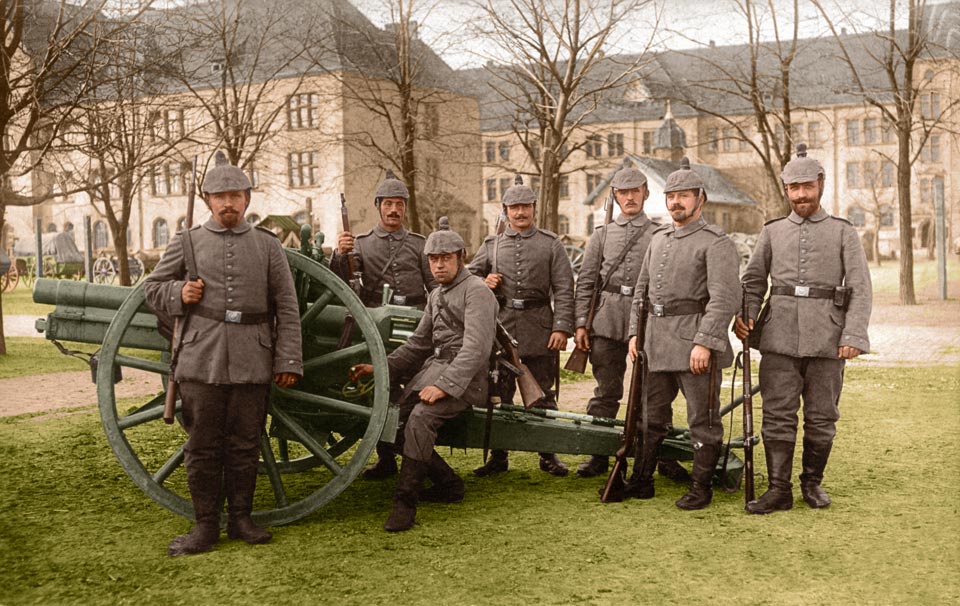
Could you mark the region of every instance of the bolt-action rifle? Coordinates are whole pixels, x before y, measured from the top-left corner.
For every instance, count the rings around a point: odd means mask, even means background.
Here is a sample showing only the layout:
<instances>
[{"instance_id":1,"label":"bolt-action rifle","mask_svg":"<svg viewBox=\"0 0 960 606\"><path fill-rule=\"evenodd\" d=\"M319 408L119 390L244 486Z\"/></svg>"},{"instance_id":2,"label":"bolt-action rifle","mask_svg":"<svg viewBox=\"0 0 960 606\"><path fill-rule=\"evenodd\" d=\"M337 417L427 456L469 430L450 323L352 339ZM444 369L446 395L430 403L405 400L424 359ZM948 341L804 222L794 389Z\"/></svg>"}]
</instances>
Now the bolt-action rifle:
<instances>
[{"instance_id":1,"label":"bolt-action rifle","mask_svg":"<svg viewBox=\"0 0 960 606\"><path fill-rule=\"evenodd\" d=\"M600 299L602 287L601 273L603 262L602 256L606 238L606 229L604 229L600 246L600 261L597 266L596 274L585 326L586 332L590 334ZM588 351L575 347L564 366L566 370L578 373L585 373L589 355ZM613 219L614 203L614 196L612 190L605 204L605 210L604 227L610 224Z\"/></svg>"},{"instance_id":2,"label":"bolt-action rifle","mask_svg":"<svg viewBox=\"0 0 960 606\"><path fill-rule=\"evenodd\" d=\"M175 380L175 373L183 341L183 337L190 314L190 306L184 306L184 313L182 317L175 317L171 346L171 354L168 380L163 413L163 419L166 424L173 424L175 418L178 393L177 384ZM188 187L187 208L181 238L184 260L188 281L195 281L199 278L190 230L192 226L196 193L197 157L193 157L191 177Z\"/></svg>"},{"instance_id":3,"label":"bolt-action rifle","mask_svg":"<svg viewBox=\"0 0 960 606\"><path fill-rule=\"evenodd\" d=\"M742 340L743 394L743 418L744 472L743 470L745 503L755 500L754 481L753 434L752 376L751 378L750 337L749 335ZM742 285L742 297L741 312L744 325L748 325L749 319L747 307L747 297L746 286Z\"/></svg>"},{"instance_id":4,"label":"bolt-action rifle","mask_svg":"<svg viewBox=\"0 0 960 606\"><path fill-rule=\"evenodd\" d=\"M644 443L648 438L647 394L645 380L648 367L648 360L644 347L647 318L647 289L645 286L640 301L638 311L639 318L636 339L638 355L634 362L629 390L623 443L616 453L614 463L601 494L601 502L607 503L623 501L628 457L632 454L642 454L643 451L638 443L638 424L637 414L640 414L642 439ZM641 466L646 463L639 461Z\"/></svg>"},{"instance_id":5,"label":"bolt-action rifle","mask_svg":"<svg viewBox=\"0 0 960 606\"><path fill-rule=\"evenodd\" d=\"M346 259L348 270L348 283L353 291L360 297L362 294L362 273L359 268L359 260L356 251L352 251L346 255ZM337 349L341 349L348 346L352 338L352 334L355 323L353 315L347 314L344 319L344 323L340 338L337 345ZM341 191L340 195L342 223L344 231L352 234L345 196Z\"/></svg>"}]
</instances>

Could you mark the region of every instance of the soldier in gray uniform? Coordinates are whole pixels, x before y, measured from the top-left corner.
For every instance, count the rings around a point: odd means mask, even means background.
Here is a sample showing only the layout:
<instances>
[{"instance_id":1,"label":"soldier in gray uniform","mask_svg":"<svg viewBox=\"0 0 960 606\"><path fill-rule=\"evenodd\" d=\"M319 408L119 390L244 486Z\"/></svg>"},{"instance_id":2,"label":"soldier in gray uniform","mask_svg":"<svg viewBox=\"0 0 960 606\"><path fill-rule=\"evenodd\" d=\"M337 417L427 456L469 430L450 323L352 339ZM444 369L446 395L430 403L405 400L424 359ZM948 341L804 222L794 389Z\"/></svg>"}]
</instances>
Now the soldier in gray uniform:
<instances>
[{"instance_id":1,"label":"soldier in gray uniform","mask_svg":"<svg viewBox=\"0 0 960 606\"><path fill-rule=\"evenodd\" d=\"M750 513L761 514L793 508L791 479L801 397L803 402L803 445L800 484L804 501L812 508L828 507L830 500L821 483L836 431L845 362L869 351L868 325L872 304L872 285L865 254L855 228L846 220L829 215L819 204L824 190L825 170L819 162L806 156L806 145L800 144L797 156L784 167L781 176L793 211L787 216L766 223L743 278L749 317L747 326L738 316L734 329L741 339L748 335L760 315L756 330L760 331L759 348L762 355L759 374L763 404L762 434L769 481L768 491L745 507ZM761 304L768 291L768 275L772 284L764 313L760 314Z\"/></svg>"},{"instance_id":2,"label":"soldier in gray uniform","mask_svg":"<svg viewBox=\"0 0 960 606\"><path fill-rule=\"evenodd\" d=\"M377 189L374 202L379 214L379 222L373 229L355 238L349 231L338 235L337 249L331 259L330 268L346 281L352 280L346 256L354 251L357 255L362 279L361 299L366 307L377 307L382 305L384 284L389 285L393 293L390 303L423 309L426 302L426 294L436 286L424 252L425 236L406 230L403 224L409 192L405 184L396 178L393 172L388 170L385 179ZM363 471L363 476L368 479L382 479L395 475L398 469L393 445L382 441L377 447L378 461Z\"/></svg>"},{"instance_id":3,"label":"soldier in gray uniform","mask_svg":"<svg viewBox=\"0 0 960 606\"><path fill-rule=\"evenodd\" d=\"M559 351L565 348L568 339L573 333L573 272L563 246L556 234L536 227L533 222L537 195L518 176L515 184L504 193L502 202L509 224L502 235L493 235L486 238L468 268L474 274L480 276L495 294L500 305L500 319L506 329L518 341L520 357L544 392L545 397L535 405L540 408L557 410L556 394L552 390L557 379ZM494 449L490 461L473 472L480 477L505 471L508 467L508 452ZM539 462L542 471L558 476L566 476L569 470L554 453L541 452ZM502 372L499 383L501 402L512 403L516 392L516 379L511 373Z\"/></svg>"},{"instance_id":4,"label":"soldier in gray uniform","mask_svg":"<svg viewBox=\"0 0 960 606\"><path fill-rule=\"evenodd\" d=\"M212 218L190 230L199 279L187 282L181 234L173 239L155 270L147 278L143 289L150 308L175 317L187 314L175 376L181 397L183 425L189 436L184 448L187 480L197 523L189 533L175 538L167 549L171 556L208 551L217 543L220 531L221 484L225 491L228 515L227 534L232 539L241 539L249 543L269 542L271 533L254 525L251 518L260 449L260 438L265 422L271 382L288 388L303 374L298 306L291 273L278 239L269 231L253 227L242 218L250 203L251 184L242 170L228 164L219 152L217 165L208 171L201 188Z\"/></svg>"},{"instance_id":5,"label":"soldier in gray uniform","mask_svg":"<svg viewBox=\"0 0 960 606\"><path fill-rule=\"evenodd\" d=\"M471 274L464 265L465 243L454 231L442 230L429 235L425 247L432 273L439 286L429 294L424 314L413 335L387 358L391 379L416 370L416 374L406 386L400 405L403 459L395 493L393 509L384 526L388 532L403 531L413 527L418 500L458 503L464 496L464 482L434 449L438 430L447 421L476 406L482 406L486 401L490 357L493 349L498 305L493 293L480 278ZM373 365L361 364L352 368L352 379L373 373ZM427 476L432 482L432 488L423 491L422 484Z\"/></svg>"},{"instance_id":6,"label":"soldier in gray uniform","mask_svg":"<svg viewBox=\"0 0 960 606\"><path fill-rule=\"evenodd\" d=\"M642 211L649 194L645 174L633 167L624 167L616 173L611 183L612 193L622 213L612 223L597 228L588 241L577 283L575 298L575 344L579 349L590 352L590 359L597 386L587 406L587 415L615 418L619 409L627 363L630 311L636 281L643 259L656 225ZM607 471L609 463L607 456L594 455L578 466L577 474L582 477L593 477ZM590 334L586 327L591 299L596 288L602 290Z\"/></svg>"},{"instance_id":7,"label":"soldier in gray uniform","mask_svg":"<svg viewBox=\"0 0 960 606\"><path fill-rule=\"evenodd\" d=\"M712 501L712 478L722 445L723 429L719 411L720 370L734 362L729 338L729 325L739 303L738 255L734 242L719 228L706 222L700 215L707 196L701 179L683 158L680 169L670 174L664 189L673 224L657 228L647 251L637 283L630 323L630 355L635 360L638 347L643 346L649 359L646 387L648 395L648 433L625 490L627 496L646 499L654 497L653 473L658 450L666 435L672 416L672 402L681 390L687 402L687 416L694 450L693 487L675 503L679 508L691 510L705 508ZM648 292L648 317L639 319L637 313L644 291ZM636 344L637 329L641 321L647 322L645 344Z\"/></svg>"}]
</instances>

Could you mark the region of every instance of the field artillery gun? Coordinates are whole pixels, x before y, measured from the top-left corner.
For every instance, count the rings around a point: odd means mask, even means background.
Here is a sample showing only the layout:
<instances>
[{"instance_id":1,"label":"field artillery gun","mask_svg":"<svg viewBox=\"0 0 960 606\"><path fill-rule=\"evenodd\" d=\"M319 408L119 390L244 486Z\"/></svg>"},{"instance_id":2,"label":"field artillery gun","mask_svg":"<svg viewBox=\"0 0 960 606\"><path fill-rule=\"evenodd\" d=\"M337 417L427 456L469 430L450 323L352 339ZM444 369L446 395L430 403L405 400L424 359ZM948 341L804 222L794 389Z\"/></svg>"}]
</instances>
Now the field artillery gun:
<instances>
[{"instance_id":1,"label":"field artillery gun","mask_svg":"<svg viewBox=\"0 0 960 606\"><path fill-rule=\"evenodd\" d=\"M258 482L254 518L259 524L275 525L293 522L319 509L346 489L359 476L379 440L393 441L398 425L398 410L390 404L386 355L405 341L414 330L422 313L416 309L389 305L366 309L354 292L327 267L318 248L309 248L309 231L305 226L300 251L285 249L297 290L301 314L305 378L290 389L272 389L267 428L261 444L261 470L268 482ZM154 501L187 519L193 516L183 468L185 432L165 426L162 419L170 346L157 330L157 318L145 308L142 286L124 287L45 279L37 282L33 300L57 306L45 319L37 320L37 327L50 341L95 344L100 348L90 361L97 387L100 415L109 445L127 474ZM575 454L614 454L621 445L622 422L576 414L505 406L494 411L488 446L498 449ZM486 410L476 409L446 424L437 443L457 448L481 448L484 443ZM157 395L133 400L119 397L115 385L125 367L157 374ZM693 459L689 435L678 429L666 441L662 457L680 460ZM372 382L359 385L347 382L349 367L362 362L372 363L375 369ZM736 485L744 465L732 452L726 467L726 483ZM348 346L336 347L348 313L356 322Z\"/></svg>"}]
</instances>

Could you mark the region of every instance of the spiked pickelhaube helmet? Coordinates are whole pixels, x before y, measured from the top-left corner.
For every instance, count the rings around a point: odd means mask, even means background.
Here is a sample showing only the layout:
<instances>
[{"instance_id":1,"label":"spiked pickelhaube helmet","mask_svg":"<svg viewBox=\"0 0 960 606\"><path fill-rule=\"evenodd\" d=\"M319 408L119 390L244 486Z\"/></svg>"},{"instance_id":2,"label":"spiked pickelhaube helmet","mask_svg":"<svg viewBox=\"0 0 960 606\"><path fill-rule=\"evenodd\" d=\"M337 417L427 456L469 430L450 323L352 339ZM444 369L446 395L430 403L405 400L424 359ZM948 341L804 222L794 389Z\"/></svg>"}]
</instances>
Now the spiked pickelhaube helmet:
<instances>
[{"instance_id":1,"label":"spiked pickelhaube helmet","mask_svg":"<svg viewBox=\"0 0 960 606\"><path fill-rule=\"evenodd\" d=\"M646 185L647 181L646 177L638 168L634 167L632 162L629 159L625 158L621 167L614 175L610 185L614 190L625 190L634 189Z\"/></svg>"},{"instance_id":2,"label":"spiked pickelhaube helmet","mask_svg":"<svg viewBox=\"0 0 960 606\"><path fill-rule=\"evenodd\" d=\"M690 161L687 157L683 157L680 162L680 168L669 175L664 186L664 193L691 190L698 190L698 196L702 194L706 199L706 192L704 187L704 183L700 175L691 169Z\"/></svg>"},{"instance_id":3,"label":"spiked pickelhaube helmet","mask_svg":"<svg viewBox=\"0 0 960 606\"><path fill-rule=\"evenodd\" d=\"M429 235L424 247L424 254L431 255L437 255L465 251L466 247L463 239L458 233L450 229L448 218L444 216L438 220L439 229Z\"/></svg>"},{"instance_id":4,"label":"spiked pickelhaube helmet","mask_svg":"<svg viewBox=\"0 0 960 606\"><path fill-rule=\"evenodd\" d=\"M784 185L817 181L825 175L825 170L821 163L814 159L807 156L807 148L806 144L801 143L797 145L796 157L788 162L784 167L781 174L781 179Z\"/></svg>"},{"instance_id":5,"label":"spiked pickelhaube helmet","mask_svg":"<svg viewBox=\"0 0 960 606\"><path fill-rule=\"evenodd\" d=\"M504 192L502 200L502 205L506 207L521 204L534 204L538 201L536 195L532 188L523 184L523 180L521 175L516 175L514 181L514 185L510 187Z\"/></svg>"},{"instance_id":6,"label":"spiked pickelhaube helmet","mask_svg":"<svg viewBox=\"0 0 960 606\"><path fill-rule=\"evenodd\" d=\"M378 208L383 199L388 198L401 198L405 200L409 200L409 191L405 183L396 177L395 173L391 169L387 169L384 181L379 185L375 195L374 205Z\"/></svg>"},{"instance_id":7,"label":"spiked pickelhaube helmet","mask_svg":"<svg viewBox=\"0 0 960 606\"><path fill-rule=\"evenodd\" d=\"M252 184L243 170L238 167L231 165L222 151L216 151L214 158L215 166L207 171L201 189L203 194L212 194L233 191L248 191L252 188Z\"/></svg>"}]
</instances>

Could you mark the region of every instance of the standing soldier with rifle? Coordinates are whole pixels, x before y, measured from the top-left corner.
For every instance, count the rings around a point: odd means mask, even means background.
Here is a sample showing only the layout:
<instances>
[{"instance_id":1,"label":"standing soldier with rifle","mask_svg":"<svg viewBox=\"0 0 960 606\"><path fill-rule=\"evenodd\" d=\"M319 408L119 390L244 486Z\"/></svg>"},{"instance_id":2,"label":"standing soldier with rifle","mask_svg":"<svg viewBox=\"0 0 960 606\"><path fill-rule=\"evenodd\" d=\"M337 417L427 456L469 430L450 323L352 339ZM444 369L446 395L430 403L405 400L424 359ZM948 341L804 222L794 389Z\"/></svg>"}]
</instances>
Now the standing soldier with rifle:
<instances>
[{"instance_id":1,"label":"standing soldier with rifle","mask_svg":"<svg viewBox=\"0 0 960 606\"><path fill-rule=\"evenodd\" d=\"M642 210L649 195L646 176L626 161L623 167L615 174L611 183L611 200L607 201L605 225L597 228L589 239L578 279L575 298L576 320L575 344L578 350L571 355L571 361L588 353L597 382L594 396L587 405L587 415L615 418L619 409L627 363L630 311L635 286L644 255L657 224L652 222ZM608 456L594 455L577 467L579 477L593 477L606 472L609 466ZM619 206L621 214L613 221L613 198Z\"/></svg>"},{"instance_id":2,"label":"standing soldier with rifle","mask_svg":"<svg viewBox=\"0 0 960 606\"><path fill-rule=\"evenodd\" d=\"M366 307L379 307L383 300L383 285L388 285L393 292L389 303L423 309L429 292L437 285L430 272L428 260L424 253L425 237L407 230L403 225L409 193L406 185L387 169L386 178L377 188L374 203L379 215L378 224L366 233L354 237L348 224L344 224L345 231L338 235L337 246L329 265L345 282L355 283L361 275L359 296ZM382 479L395 475L398 471L393 444L382 442L377 445L378 461L362 472L366 479ZM398 378L397 386L403 382L404 378Z\"/></svg>"},{"instance_id":3,"label":"standing soldier with rifle","mask_svg":"<svg viewBox=\"0 0 960 606\"><path fill-rule=\"evenodd\" d=\"M762 400L762 435L769 480L768 491L746 506L749 513L764 514L793 508L793 497L791 480L801 398L803 405L803 444L800 486L804 501L812 508L826 508L831 502L821 483L836 432L845 362L869 351L868 326L872 305L872 285L864 251L856 230L847 220L829 215L821 206L825 177L823 165L806 155L806 145L799 144L796 157L785 166L781 175L792 211L789 215L766 223L743 277L748 317L747 323L738 318L734 327L738 337L747 339L762 353L759 370ZM764 311L760 311L768 286L768 276L772 284Z\"/></svg>"},{"instance_id":4,"label":"standing soldier with rifle","mask_svg":"<svg viewBox=\"0 0 960 606\"><path fill-rule=\"evenodd\" d=\"M530 187L522 184L522 178L518 175L513 186L504 193L502 203L509 225L498 224L498 234L486 238L468 268L471 272L480 277L495 294L500 306L499 317L505 328L518 341L520 359L538 382L545 395L534 407L557 410L556 394L551 391L559 375L559 354L573 333L573 272L563 246L556 234L535 227L536 194ZM508 452L494 449L491 459L474 471L477 476L483 476L506 471L508 467ZM568 469L554 453L541 452L539 462L542 471L561 477L567 475ZM516 392L516 380L512 374L503 372L499 381L501 402L512 403Z\"/></svg>"},{"instance_id":5,"label":"standing soldier with rifle","mask_svg":"<svg viewBox=\"0 0 960 606\"><path fill-rule=\"evenodd\" d=\"M653 475L658 450L667 433L667 427L672 417L672 402L682 390L687 402L687 415L694 452L692 488L676 502L677 507L688 510L702 509L712 501L712 479L722 446L723 428L719 413L721 370L734 362L729 337L729 325L739 305L738 278L739 257L734 242L719 228L706 222L700 215L707 198L702 179L691 169L687 158L682 158L680 169L669 175L664 188L668 210L673 222L656 230L646 254L636 287L635 309L640 309L639 293L649 292L645 318L633 313L630 324L630 354L635 360L640 347L646 352L650 363L646 380L648 403L647 440L642 444L625 491L626 496L647 499L654 497ZM645 343L636 343L640 321L646 323Z\"/></svg>"},{"instance_id":6,"label":"standing soldier with rifle","mask_svg":"<svg viewBox=\"0 0 960 606\"><path fill-rule=\"evenodd\" d=\"M216 166L208 171L201 188L212 218L173 239L155 270L146 279L144 290L149 307L174 317L183 317L189 308L190 320L181 339L178 365L171 380L177 381L182 402L183 425L189 437L184 447L184 462L197 525L187 534L176 537L167 548L171 556L209 551L218 541L220 532L221 486L225 492L228 513L227 536L253 544L269 542L271 534L251 521L261 437L266 417L271 382L287 388L303 375L298 305L292 277L279 240L269 231L253 227L243 219L251 199L251 184L245 173L217 152ZM186 268L184 250L188 237L194 249L195 270ZM184 279L195 272L197 280Z\"/></svg>"}]
</instances>

